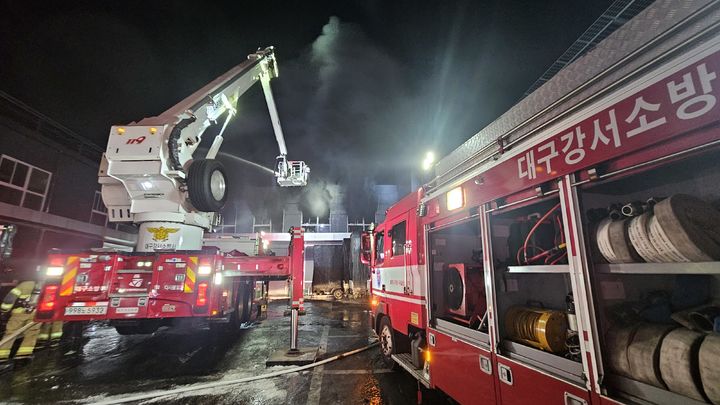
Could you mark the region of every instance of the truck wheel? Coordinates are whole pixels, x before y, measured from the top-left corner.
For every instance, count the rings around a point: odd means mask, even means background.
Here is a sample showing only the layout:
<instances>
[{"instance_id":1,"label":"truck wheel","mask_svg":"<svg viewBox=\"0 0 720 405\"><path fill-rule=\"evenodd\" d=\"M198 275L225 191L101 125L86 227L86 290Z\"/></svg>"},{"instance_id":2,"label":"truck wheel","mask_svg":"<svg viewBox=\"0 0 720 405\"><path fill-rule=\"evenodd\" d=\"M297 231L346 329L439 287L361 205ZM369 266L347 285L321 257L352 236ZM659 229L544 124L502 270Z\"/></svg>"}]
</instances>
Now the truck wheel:
<instances>
[{"instance_id":1,"label":"truck wheel","mask_svg":"<svg viewBox=\"0 0 720 405\"><path fill-rule=\"evenodd\" d=\"M380 321L378 332L380 348L383 360L387 367L393 370L397 368L397 365L391 356L396 353L396 341L395 333L387 316L383 316Z\"/></svg>"},{"instance_id":2,"label":"truck wheel","mask_svg":"<svg viewBox=\"0 0 720 405\"><path fill-rule=\"evenodd\" d=\"M217 212L223 207L227 199L227 179L223 165L218 161L214 159L200 159L192 162L188 170L187 187L190 201L195 208L203 212Z\"/></svg>"},{"instance_id":3,"label":"truck wheel","mask_svg":"<svg viewBox=\"0 0 720 405\"><path fill-rule=\"evenodd\" d=\"M239 317L241 323L249 321L252 303L252 290L250 285L244 285L241 289L239 297L238 313Z\"/></svg>"},{"instance_id":4,"label":"truck wheel","mask_svg":"<svg viewBox=\"0 0 720 405\"><path fill-rule=\"evenodd\" d=\"M335 300L340 300L342 299L344 294L342 289L338 288L334 290L333 289L332 294Z\"/></svg>"},{"instance_id":5,"label":"truck wheel","mask_svg":"<svg viewBox=\"0 0 720 405\"><path fill-rule=\"evenodd\" d=\"M229 326L232 331L238 331L244 322L248 322L251 308L251 295L249 292L250 289L248 285L243 284L238 287L235 302L235 311L232 313Z\"/></svg>"}]
</instances>

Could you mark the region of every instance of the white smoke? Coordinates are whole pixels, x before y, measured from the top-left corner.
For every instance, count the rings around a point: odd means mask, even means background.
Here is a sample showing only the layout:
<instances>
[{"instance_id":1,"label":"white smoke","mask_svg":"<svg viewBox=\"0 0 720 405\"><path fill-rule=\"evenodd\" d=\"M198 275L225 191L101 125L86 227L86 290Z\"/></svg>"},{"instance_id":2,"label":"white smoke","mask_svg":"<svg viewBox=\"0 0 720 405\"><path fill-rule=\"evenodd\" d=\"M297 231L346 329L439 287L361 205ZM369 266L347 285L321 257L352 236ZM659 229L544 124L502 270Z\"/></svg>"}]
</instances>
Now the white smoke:
<instances>
[{"instance_id":1,"label":"white smoke","mask_svg":"<svg viewBox=\"0 0 720 405\"><path fill-rule=\"evenodd\" d=\"M412 94L405 72L406 67L376 44L356 24L343 22L338 17L331 17L316 39L300 57L294 60L284 60L279 48L280 78L272 82L291 159L305 160L312 169L309 185L301 190L284 190L271 194L277 198L299 201L308 215L325 217L331 201L325 184L339 184L345 186L345 208L351 219L372 218L376 204L373 188L379 176L382 182L395 182L409 179L409 174L416 162L406 157L417 155L413 150L425 149L421 142L411 142L420 133L417 96ZM250 132L247 128L253 128L254 134L242 134L235 139L250 139L267 120L267 111L259 110L251 117L245 116L240 132ZM248 146L237 141L232 149L239 157ZM268 142L265 151L255 152L274 157L272 144Z\"/></svg>"}]
</instances>

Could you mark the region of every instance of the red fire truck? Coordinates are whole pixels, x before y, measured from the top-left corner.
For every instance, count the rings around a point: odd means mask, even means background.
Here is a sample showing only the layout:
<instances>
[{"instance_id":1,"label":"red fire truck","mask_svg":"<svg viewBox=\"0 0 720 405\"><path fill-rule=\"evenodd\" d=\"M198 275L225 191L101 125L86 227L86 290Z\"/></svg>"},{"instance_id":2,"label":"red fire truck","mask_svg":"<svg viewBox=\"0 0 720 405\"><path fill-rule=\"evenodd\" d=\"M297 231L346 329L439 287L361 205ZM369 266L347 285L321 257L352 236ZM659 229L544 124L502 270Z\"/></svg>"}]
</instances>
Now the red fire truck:
<instances>
[{"instance_id":1,"label":"red fire truck","mask_svg":"<svg viewBox=\"0 0 720 405\"><path fill-rule=\"evenodd\" d=\"M657 1L434 166L436 178L388 209L385 221L363 236L362 260L370 263L373 323L387 363L406 369L427 387L439 389L462 404L611 404L622 403L689 404L720 403L720 188L720 102L720 42L720 3Z\"/></svg>"},{"instance_id":2,"label":"red fire truck","mask_svg":"<svg viewBox=\"0 0 720 405\"><path fill-rule=\"evenodd\" d=\"M198 251L181 251L125 253L96 251L68 252L56 252L49 255L46 272L48 276L38 306L36 319L41 320L61 320L66 322L108 320L122 334L152 333L161 326L224 327L237 330L241 323L259 318L266 300L268 281L290 279L302 282L304 257L304 240L301 228L293 228L288 256L276 256L250 255L235 252L222 254L216 247ZM302 306L302 288L293 286L293 301Z\"/></svg>"}]
</instances>

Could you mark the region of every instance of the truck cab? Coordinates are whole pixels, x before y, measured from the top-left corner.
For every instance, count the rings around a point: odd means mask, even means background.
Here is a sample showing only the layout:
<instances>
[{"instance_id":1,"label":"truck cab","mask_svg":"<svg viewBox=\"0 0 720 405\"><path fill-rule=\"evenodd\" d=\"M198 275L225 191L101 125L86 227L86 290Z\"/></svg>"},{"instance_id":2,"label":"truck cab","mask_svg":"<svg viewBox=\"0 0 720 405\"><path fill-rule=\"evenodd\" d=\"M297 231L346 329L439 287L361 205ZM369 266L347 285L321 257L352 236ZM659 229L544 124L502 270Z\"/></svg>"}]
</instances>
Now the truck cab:
<instances>
[{"instance_id":1,"label":"truck cab","mask_svg":"<svg viewBox=\"0 0 720 405\"><path fill-rule=\"evenodd\" d=\"M395 362L391 356L409 352L410 346L420 347L425 338L426 310L425 302L426 286L425 246L421 223L417 208L424 191L418 189L387 209L385 221L378 225L372 230L364 233L362 237L363 254L361 260L371 266L370 283L370 290L372 298L372 327L380 337L381 349L386 362L392 366ZM422 362L417 365L422 368Z\"/></svg>"}]
</instances>

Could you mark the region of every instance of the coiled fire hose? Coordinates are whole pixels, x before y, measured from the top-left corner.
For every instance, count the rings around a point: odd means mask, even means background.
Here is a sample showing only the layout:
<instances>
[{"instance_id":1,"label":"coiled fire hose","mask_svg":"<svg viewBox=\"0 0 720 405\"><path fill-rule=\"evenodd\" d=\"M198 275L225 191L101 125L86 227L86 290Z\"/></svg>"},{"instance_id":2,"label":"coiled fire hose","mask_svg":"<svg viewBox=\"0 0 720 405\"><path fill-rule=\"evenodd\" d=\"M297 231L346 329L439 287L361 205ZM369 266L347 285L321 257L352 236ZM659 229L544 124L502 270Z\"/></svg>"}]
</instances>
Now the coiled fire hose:
<instances>
[{"instance_id":1,"label":"coiled fire hose","mask_svg":"<svg viewBox=\"0 0 720 405\"><path fill-rule=\"evenodd\" d=\"M142 401L155 398L178 394L205 389L222 387L264 379L277 377L283 375L302 371L316 367L347 357L363 352L380 344L376 341L366 346L347 352L313 363L305 365L254 376L223 381L219 381L182 387L166 390L159 390L136 394L120 398L111 398L91 403L95 405L106 405Z\"/></svg>"},{"instance_id":2,"label":"coiled fire hose","mask_svg":"<svg viewBox=\"0 0 720 405\"><path fill-rule=\"evenodd\" d=\"M523 246L519 249L516 255L516 262L519 264L537 264L536 262L543 259L545 264L554 265L568 255L565 251L566 245L564 239L564 235L562 229L562 224L559 216L550 222L556 222L560 238L560 243L558 243L557 238L554 242L555 246L547 250L541 249L529 243L535 232L555 211L560 209L561 204L559 203L548 211L535 223L526 236ZM532 248L537 251L534 256L528 257L528 248Z\"/></svg>"},{"instance_id":3,"label":"coiled fire hose","mask_svg":"<svg viewBox=\"0 0 720 405\"><path fill-rule=\"evenodd\" d=\"M710 204L698 198L682 194L676 194L654 205L653 210L645 212L640 215L622 220L605 219L599 223L596 233L596 240L600 252L609 263L657 262L696 262L720 260L720 212ZM638 210L632 212L640 214Z\"/></svg>"}]
</instances>

